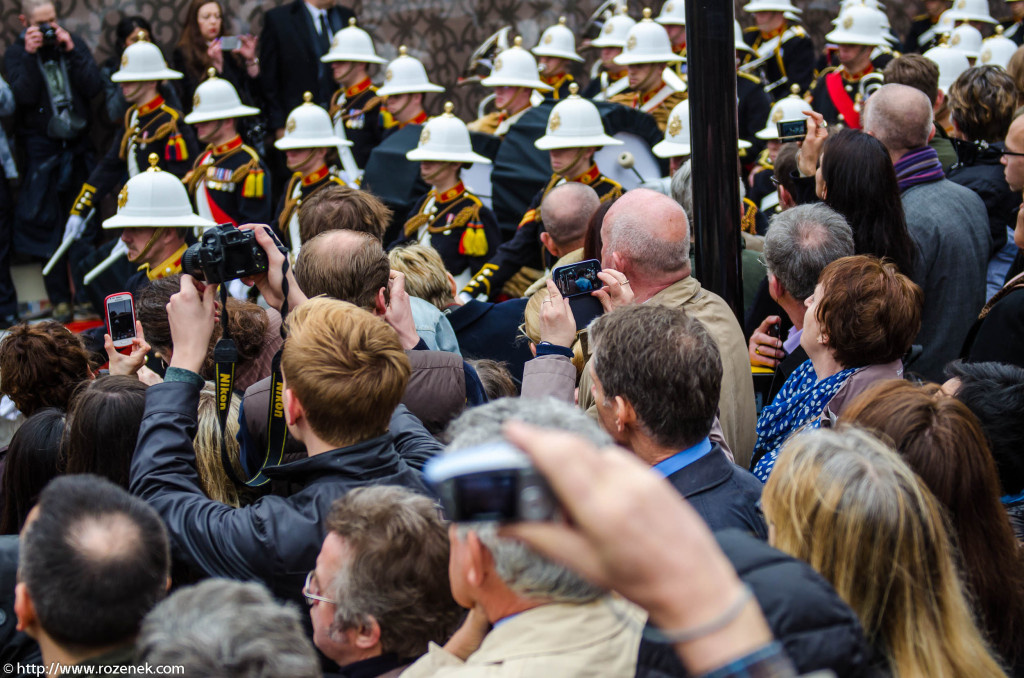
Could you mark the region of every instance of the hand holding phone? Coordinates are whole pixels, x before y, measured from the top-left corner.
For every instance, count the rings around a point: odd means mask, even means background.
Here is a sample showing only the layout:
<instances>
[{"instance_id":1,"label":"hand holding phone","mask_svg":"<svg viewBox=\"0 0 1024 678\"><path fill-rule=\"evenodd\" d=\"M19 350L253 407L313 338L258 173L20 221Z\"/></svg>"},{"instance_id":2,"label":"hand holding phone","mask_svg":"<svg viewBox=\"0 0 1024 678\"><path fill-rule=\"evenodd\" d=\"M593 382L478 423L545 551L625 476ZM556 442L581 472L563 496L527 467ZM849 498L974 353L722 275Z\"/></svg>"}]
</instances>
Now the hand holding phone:
<instances>
[{"instance_id":1,"label":"hand holding phone","mask_svg":"<svg viewBox=\"0 0 1024 678\"><path fill-rule=\"evenodd\" d=\"M568 265L559 267L553 270L552 278L562 297L569 298L589 294L605 286L598 274L601 272L601 262L595 259L591 259Z\"/></svg>"},{"instance_id":2,"label":"hand holding phone","mask_svg":"<svg viewBox=\"0 0 1024 678\"><path fill-rule=\"evenodd\" d=\"M222 36L220 39L220 46L222 51L231 52L241 48L241 40L239 36Z\"/></svg>"},{"instance_id":3,"label":"hand holding phone","mask_svg":"<svg viewBox=\"0 0 1024 678\"><path fill-rule=\"evenodd\" d=\"M127 292L122 292L108 295L104 301L105 316L107 332L110 336L115 349L122 349L132 346L133 340L137 336L133 296Z\"/></svg>"}]
</instances>

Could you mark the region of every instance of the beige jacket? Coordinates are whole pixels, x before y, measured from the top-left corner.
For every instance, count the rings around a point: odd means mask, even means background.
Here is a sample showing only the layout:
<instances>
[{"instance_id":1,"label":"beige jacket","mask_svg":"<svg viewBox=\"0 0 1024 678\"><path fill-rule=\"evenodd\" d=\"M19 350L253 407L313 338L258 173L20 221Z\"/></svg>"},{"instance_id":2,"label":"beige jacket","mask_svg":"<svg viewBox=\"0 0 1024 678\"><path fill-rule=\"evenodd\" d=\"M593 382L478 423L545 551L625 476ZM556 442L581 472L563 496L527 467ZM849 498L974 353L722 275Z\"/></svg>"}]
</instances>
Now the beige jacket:
<instances>
[{"instance_id":1,"label":"beige jacket","mask_svg":"<svg viewBox=\"0 0 1024 678\"><path fill-rule=\"evenodd\" d=\"M547 604L515 615L501 622L487 634L479 648L464 662L432 642L429 651L401 674L402 678L432 677L437 678L535 678L548 676L562 678L633 678L642 630L647 616L642 610L625 601L605 597L587 605Z\"/></svg>"},{"instance_id":2,"label":"beige jacket","mask_svg":"<svg viewBox=\"0 0 1024 678\"><path fill-rule=\"evenodd\" d=\"M719 417L725 438L735 458L735 463L744 468L748 468L756 438L755 429L757 421L748 349L740 325L729 307L721 297L703 288L691 275L658 293L648 302L674 308L682 308L689 314L703 323L717 343L723 364L723 376L719 406ZM579 385L579 406L587 410L595 403L591 391L592 381L589 366L584 368Z\"/></svg>"}]
</instances>

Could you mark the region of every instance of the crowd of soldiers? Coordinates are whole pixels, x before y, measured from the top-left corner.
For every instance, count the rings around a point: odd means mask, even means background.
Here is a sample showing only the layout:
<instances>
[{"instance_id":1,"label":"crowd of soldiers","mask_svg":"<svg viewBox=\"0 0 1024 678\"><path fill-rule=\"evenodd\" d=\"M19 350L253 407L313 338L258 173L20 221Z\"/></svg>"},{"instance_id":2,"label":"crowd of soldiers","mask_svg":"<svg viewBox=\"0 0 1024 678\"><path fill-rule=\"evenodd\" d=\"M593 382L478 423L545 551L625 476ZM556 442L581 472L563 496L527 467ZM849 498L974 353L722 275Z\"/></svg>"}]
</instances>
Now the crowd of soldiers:
<instances>
[{"instance_id":1,"label":"crowd of soldiers","mask_svg":"<svg viewBox=\"0 0 1024 678\"><path fill-rule=\"evenodd\" d=\"M645 8L639 21L629 16L624 3L606 2L590 28L595 36L578 41L564 18L544 31L531 50L504 28L473 57L487 72L478 81L494 92L467 125L447 102L441 114L430 118L423 97L445 91L431 81L422 62L402 48L390 64L378 55L372 37L352 19L333 36L320 59L338 88L323 107L310 91L288 115L274 142L291 176L286 182L272 183L267 159L242 139L242 120L261 111L244 103L233 83L212 69L195 90L187 116L160 94L160 83L181 78L143 30L125 50L110 80L120 84L128 105L123 130L83 184L70 208L62 239L43 233L47 254L81 251L78 241L96 239L88 224L101 198L150 165L180 178L204 223L272 223L294 252L301 247L297 208L323 186L341 185L376 193L395 213L387 243L416 241L434 246L460 287L463 299L518 297L555 262L539 241L544 228L539 206L549 190L567 181L589 184L604 203L640 183L660 185L635 169L641 160L669 177L690 154L685 3L667 0L657 15ZM830 124L858 128L863 101L883 82L881 70L901 50L923 52L940 66L941 80L948 83L975 61L1005 66L1023 37L1021 1L1008 2L1015 15L1001 26L989 15L986 0L926 1L929 14L916 18L903 45L891 31L886 14L875 0L845 0L821 54L799 22L801 11L788 0L753 0L743 7L756 25L735 31L739 164L746 181L745 223L753 224L756 212L771 212L777 201L771 170L781 143L776 123L803 120L810 106ZM151 278L177 272L189 237L159 262L147 256L162 233L157 229L127 256ZM111 243L89 258L92 281L130 248ZM578 83L571 72L585 46L601 51L587 84ZM634 140L625 155L599 153L622 143L625 138ZM370 79L374 66L382 66L382 86ZM982 40L981 31L996 24L996 33ZM123 287L123 282L106 277L108 287ZM516 164L540 167L532 174ZM146 219L137 228L155 226Z\"/></svg>"}]
</instances>

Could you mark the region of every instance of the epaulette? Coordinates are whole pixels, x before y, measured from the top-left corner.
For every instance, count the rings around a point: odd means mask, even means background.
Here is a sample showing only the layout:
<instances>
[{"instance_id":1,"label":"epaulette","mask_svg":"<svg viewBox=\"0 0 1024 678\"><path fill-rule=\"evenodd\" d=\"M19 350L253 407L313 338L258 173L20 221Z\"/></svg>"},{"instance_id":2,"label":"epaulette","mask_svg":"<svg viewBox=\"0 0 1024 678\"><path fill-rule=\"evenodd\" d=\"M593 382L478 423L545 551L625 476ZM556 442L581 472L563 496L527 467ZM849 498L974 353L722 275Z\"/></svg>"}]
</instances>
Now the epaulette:
<instances>
[{"instance_id":1,"label":"epaulette","mask_svg":"<svg viewBox=\"0 0 1024 678\"><path fill-rule=\"evenodd\" d=\"M737 74L738 76L746 79L756 84L761 84L761 79L756 76L742 71L738 71Z\"/></svg>"},{"instance_id":2,"label":"epaulette","mask_svg":"<svg viewBox=\"0 0 1024 678\"><path fill-rule=\"evenodd\" d=\"M838 66L829 66L817 72L817 78L821 78L831 72L837 70Z\"/></svg>"},{"instance_id":3,"label":"epaulette","mask_svg":"<svg viewBox=\"0 0 1024 678\"><path fill-rule=\"evenodd\" d=\"M636 94L630 91L614 95L607 100L611 103L617 103L632 107L635 95Z\"/></svg>"},{"instance_id":4,"label":"epaulette","mask_svg":"<svg viewBox=\"0 0 1024 678\"><path fill-rule=\"evenodd\" d=\"M752 234L756 234L756 215L758 211L758 207L753 201L745 197L742 200L745 206L744 213L741 222L741 229L746 232Z\"/></svg>"},{"instance_id":5,"label":"epaulette","mask_svg":"<svg viewBox=\"0 0 1024 678\"><path fill-rule=\"evenodd\" d=\"M914 22L926 20L930 20L930 19L929 15L925 14L920 14L922 15L917 15L912 18L911 21Z\"/></svg>"},{"instance_id":6,"label":"epaulette","mask_svg":"<svg viewBox=\"0 0 1024 678\"><path fill-rule=\"evenodd\" d=\"M798 25L791 26L791 29L794 37L806 37L806 31L802 26Z\"/></svg>"},{"instance_id":7,"label":"epaulette","mask_svg":"<svg viewBox=\"0 0 1024 678\"><path fill-rule=\"evenodd\" d=\"M755 26L750 26L752 27L747 27L743 29L743 33L750 33L759 32L759 28Z\"/></svg>"},{"instance_id":8,"label":"epaulette","mask_svg":"<svg viewBox=\"0 0 1024 678\"><path fill-rule=\"evenodd\" d=\"M343 88L339 88L333 94L329 103L328 111L332 118L334 117L338 110L338 101L340 96L343 92Z\"/></svg>"},{"instance_id":9,"label":"epaulette","mask_svg":"<svg viewBox=\"0 0 1024 678\"><path fill-rule=\"evenodd\" d=\"M332 173L328 177L328 181L332 182L343 187L347 187L348 185L343 179L337 176Z\"/></svg>"},{"instance_id":10,"label":"epaulette","mask_svg":"<svg viewBox=\"0 0 1024 678\"><path fill-rule=\"evenodd\" d=\"M165 103L161 105L159 110L163 111L167 113L171 116L174 121L177 121L181 117L181 113Z\"/></svg>"},{"instance_id":11,"label":"epaulette","mask_svg":"<svg viewBox=\"0 0 1024 678\"><path fill-rule=\"evenodd\" d=\"M467 206L460 210L451 223L450 228L460 228L466 225L469 221L479 213L479 205L474 205L472 206Z\"/></svg>"}]
</instances>

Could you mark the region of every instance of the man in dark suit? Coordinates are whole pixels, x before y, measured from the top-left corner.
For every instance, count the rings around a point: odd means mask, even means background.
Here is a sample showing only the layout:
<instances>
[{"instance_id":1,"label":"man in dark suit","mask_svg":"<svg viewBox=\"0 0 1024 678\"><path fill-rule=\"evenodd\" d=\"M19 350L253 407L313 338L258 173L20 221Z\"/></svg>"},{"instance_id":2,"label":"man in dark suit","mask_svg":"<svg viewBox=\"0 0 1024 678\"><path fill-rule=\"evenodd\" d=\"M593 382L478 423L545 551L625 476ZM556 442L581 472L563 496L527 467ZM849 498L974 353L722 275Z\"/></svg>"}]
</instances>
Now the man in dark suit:
<instances>
[{"instance_id":1,"label":"man in dark suit","mask_svg":"<svg viewBox=\"0 0 1024 678\"><path fill-rule=\"evenodd\" d=\"M767 529L755 506L761 495L761 483L748 472L732 463L709 437L718 408L723 371L718 345L705 326L682 309L648 304L634 304L601 316L590 325L589 338L593 353L590 367L595 405L601 425L619 443L670 481L714 531L735 527L766 540Z\"/></svg>"},{"instance_id":2,"label":"man in dark suit","mask_svg":"<svg viewBox=\"0 0 1024 678\"><path fill-rule=\"evenodd\" d=\"M327 53L334 33L345 27L354 14L349 8L334 5L336 0L294 0L290 4L267 11L260 40L262 77L270 123L278 138L282 137L288 112L303 102L303 92L313 92L313 101L326 109L336 87L330 67L319 60Z\"/></svg>"}]
</instances>

